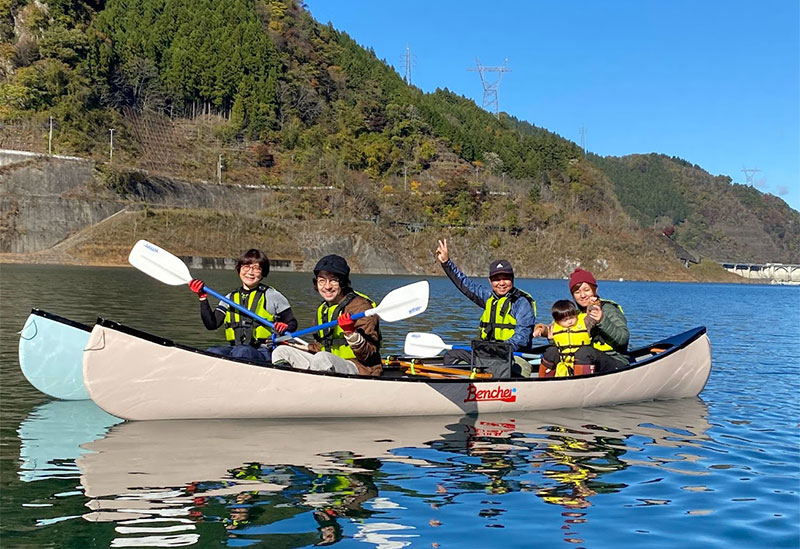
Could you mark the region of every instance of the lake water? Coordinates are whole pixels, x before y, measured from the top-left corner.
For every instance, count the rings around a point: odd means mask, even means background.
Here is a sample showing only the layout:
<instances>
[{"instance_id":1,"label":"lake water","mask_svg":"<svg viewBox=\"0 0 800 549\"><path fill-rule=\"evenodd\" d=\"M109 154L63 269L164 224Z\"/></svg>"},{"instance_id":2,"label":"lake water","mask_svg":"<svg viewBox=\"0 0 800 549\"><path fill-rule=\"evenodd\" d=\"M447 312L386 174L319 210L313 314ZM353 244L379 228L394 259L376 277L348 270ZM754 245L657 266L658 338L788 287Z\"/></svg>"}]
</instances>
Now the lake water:
<instances>
[{"instance_id":1,"label":"lake water","mask_svg":"<svg viewBox=\"0 0 800 549\"><path fill-rule=\"evenodd\" d=\"M19 371L16 336L32 306L91 325L98 315L202 348L219 342L223 334L205 331L199 318L197 301L188 288L166 286L132 269L2 265L0 269L0 388L2 392L0 540L2 547L67 547L220 546L301 547L332 544L341 547L650 547L800 547L800 362L795 348L800 341L800 287L600 281L600 294L624 305L635 346L699 325L708 326L714 364L708 385L699 398L591 409L477 417L391 418L378 420L121 422L89 402L52 401L29 386ZM408 321L384 325L385 352L400 352L407 331L434 331L449 343L467 343L481 312L442 278L432 278L429 311ZM311 325L316 302L310 274L273 273L268 280L288 297L302 326ZM568 297L564 280L519 280L518 285L538 299L539 319L546 320L553 300ZM355 286L378 300L392 289L414 281L419 277L354 276ZM195 272L217 291L228 291L238 280L232 271Z\"/></svg>"}]
</instances>

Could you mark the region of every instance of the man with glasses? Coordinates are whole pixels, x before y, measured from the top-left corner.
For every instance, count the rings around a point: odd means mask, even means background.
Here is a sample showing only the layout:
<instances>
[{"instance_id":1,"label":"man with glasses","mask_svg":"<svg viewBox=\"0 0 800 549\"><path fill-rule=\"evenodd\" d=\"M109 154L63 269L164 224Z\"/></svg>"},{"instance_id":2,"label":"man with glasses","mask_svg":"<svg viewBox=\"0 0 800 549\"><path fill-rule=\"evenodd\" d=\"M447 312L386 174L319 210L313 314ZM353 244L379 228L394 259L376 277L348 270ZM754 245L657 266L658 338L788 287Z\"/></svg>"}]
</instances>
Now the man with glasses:
<instances>
[{"instance_id":1,"label":"man with glasses","mask_svg":"<svg viewBox=\"0 0 800 549\"><path fill-rule=\"evenodd\" d=\"M241 358L262 362L271 362L272 330L221 301L213 312L203 289L203 282L197 278L190 282L190 287L200 298L201 316L206 329L213 330L225 325L225 336L229 345L209 348L209 352L234 358ZM240 288L227 294L227 298L273 323L275 332L279 334L297 329L297 323L288 300L279 292L273 288L262 283L269 273L269 259L260 249L250 249L239 257L235 266L242 284Z\"/></svg>"},{"instance_id":2,"label":"man with glasses","mask_svg":"<svg viewBox=\"0 0 800 549\"><path fill-rule=\"evenodd\" d=\"M314 269L313 285L323 300L317 310L317 326L336 319L337 326L316 332L314 336L315 341L305 346L290 342L275 349L272 356L274 362L288 362L293 368L363 375L380 375L382 370L380 352L381 335L378 316L363 317L354 322L350 316L373 308L377 305L367 296L352 289L349 278L350 269L345 259L337 255L327 255L318 261Z\"/></svg>"}]
</instances>

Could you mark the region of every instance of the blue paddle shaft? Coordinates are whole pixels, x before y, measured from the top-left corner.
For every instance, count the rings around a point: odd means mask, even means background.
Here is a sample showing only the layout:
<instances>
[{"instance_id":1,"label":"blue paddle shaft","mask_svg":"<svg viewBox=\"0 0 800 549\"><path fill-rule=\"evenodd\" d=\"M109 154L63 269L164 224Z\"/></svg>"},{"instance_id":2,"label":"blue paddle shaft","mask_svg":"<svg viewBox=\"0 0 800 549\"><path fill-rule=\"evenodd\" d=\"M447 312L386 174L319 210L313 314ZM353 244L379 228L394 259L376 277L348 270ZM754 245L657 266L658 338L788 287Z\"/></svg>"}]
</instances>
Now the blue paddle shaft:
<instances>
[{"instance_id":1,"label":"blue paddle shaft","mask_svg":"<svg viewBox=\"0 0 800 549\"><path fill-rule=\"evenodd\" d=\"M213 296L255 320L264 325L274 329L274 324L261 316L222 295L205 285L202 288L207 293Z\"/></svg>"},{"instance_id":2,"label":"blue paddle shaft","mask_svg":"<svg viewBox=\"0 0 800 549\"><path fill-rule=\"evenodd\" d=\"M333 320L316 326L312 326L292 333L286 332L275 341L279 342L298 337L329 328L338 324L338 320ZM362 311L351 315L351 319L355 321L365 316L366 311Z\"/></svg>"}]
</instances>

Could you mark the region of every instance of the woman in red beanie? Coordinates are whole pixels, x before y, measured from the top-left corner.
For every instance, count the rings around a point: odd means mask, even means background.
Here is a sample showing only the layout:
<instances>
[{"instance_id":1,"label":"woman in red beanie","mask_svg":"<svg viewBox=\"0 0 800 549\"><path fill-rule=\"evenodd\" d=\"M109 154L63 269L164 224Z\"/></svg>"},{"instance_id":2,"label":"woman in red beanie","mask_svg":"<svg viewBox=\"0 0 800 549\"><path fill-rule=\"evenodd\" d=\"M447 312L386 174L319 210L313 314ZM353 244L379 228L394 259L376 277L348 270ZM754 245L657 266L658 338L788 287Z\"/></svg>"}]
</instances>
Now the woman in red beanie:
<instances>
[{"instance_id":1,"label":"woman in red beanie","mask_svg":"<svg viewBox=\"0 0 800 549\"><path fill-rule=\"evenodd\" d=\"M582 347L575 353L575 372L598 373L617 370L626 367L629 363L627 352L629 340L629 332L626 319L621 306L612 301L599 298L597 294L597 282L592 273L577 267L569 277L570 291L580 311L585 313L595 322L590 331L592 345Z\"/></svg>"},{"instance_id":2,"label":"woman in red beanie","mask_svg":"<svg viewBox=\"0 0 800 549\"><path fill-rule=\"evenodd\" d=\"M626 367L629 363L627 352L629 337L627 322L621 307L615 302L599 298L597 294L597 281L589 271L577 267L569 277L569 288L580 313L586 313L585 323L591 337L591 345L584 345L577 349L574 356L574 374L581 375L613 371ZM542 370L551 375L555 375L555 368L560 359L558 348L554 346L547 349L542 358ZM537 325L533 335L537 337L546 335L547 326Z\"/></svg>"}]
</instances>

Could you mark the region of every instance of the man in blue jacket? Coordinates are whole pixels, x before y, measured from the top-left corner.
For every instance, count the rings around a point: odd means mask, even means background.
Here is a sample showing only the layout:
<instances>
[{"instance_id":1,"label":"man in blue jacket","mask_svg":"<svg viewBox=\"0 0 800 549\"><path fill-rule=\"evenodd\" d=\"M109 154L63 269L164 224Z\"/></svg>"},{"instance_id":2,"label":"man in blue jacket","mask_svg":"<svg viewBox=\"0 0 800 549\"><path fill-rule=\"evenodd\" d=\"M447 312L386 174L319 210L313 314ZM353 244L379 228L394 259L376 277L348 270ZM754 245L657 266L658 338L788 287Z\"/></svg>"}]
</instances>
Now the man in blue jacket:
<instances>
[{"instance_id":1,"label":"man in blue jacket","mask_svg":"<svg viewBox=\"0 0 800 549\"><path fill-rule=\"evenodd\" d=\"M531 344L533 327L535 323L535 302L529 294L515 287L513 269L509 261L501 259L493 261L489 267L489 279L490 287L475 282L462 273L450 259L446 239L439 240L435 256L441 264L444 271L456 287L467 297L484 310L480 320L478 338L483 340L509 343L513 352L527 350ZM466 350L449 350L444 357L445 364L452 364L462 362L471 363L471 352Z\"/></svg>"}]
</instances>

